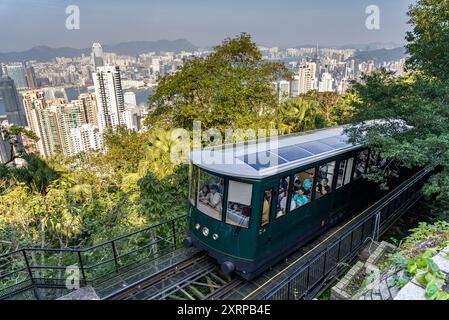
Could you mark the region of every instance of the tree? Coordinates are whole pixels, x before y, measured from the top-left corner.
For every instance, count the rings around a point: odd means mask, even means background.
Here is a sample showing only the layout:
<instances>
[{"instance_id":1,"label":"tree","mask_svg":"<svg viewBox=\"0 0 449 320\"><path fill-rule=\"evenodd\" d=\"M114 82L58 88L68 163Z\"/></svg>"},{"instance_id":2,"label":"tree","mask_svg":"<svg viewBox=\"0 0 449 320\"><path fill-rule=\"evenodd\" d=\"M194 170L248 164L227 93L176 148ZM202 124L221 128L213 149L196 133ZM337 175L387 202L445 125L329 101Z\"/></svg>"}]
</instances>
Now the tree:
<instances>
[{"instance_id":1,"label":"tree","mask_svg":"<svg viewBox=\"0 0 449 320\"><path fill-rule=\"evenodd\" d=\"M8 141L10 148L10 153L11 157L4 165L11 163L15 161L15 159L20 158L24 154L26 154L26 151L23 145L22 141L22 137L26 137L34 141L38 141L38 137L31 131L19 126L13 125L0 125L0 139Z\"/></svg>"},{"instance_id":2,"label":"tree","mask_svg":"<svg viewBox=\"0 0 449 320\"><path fill-rule=\"evenodd\" d=\"M293 99L287 100L280 105L278 109L278 127L281 133L282 134L305 131L315 129L324 126L325 122L324 115L321 109L318 101L305 98L300 96Z\"/></svg>"},{"instance_id":3,"label":"tree","mask_svg":"<svg viewBox=\"0 0 449 320\"><path fill-rule=\"evenodd\" d=\"M449 143L449 108L446 100L449 95L449 86L445 83L434 78L420 73L413 73L405 77L399 78L390 73L384 72L379 72L365 78L365 84L354 84L354 93L359 98L353 102L357 112L353 120L353 125L348 131L353 141L374 148L380 149L384 158L388 158L397 162L403 166L410 167L418 166L427 168L428 170L443 169L432 176L429 182L425 187L425 192L436 200L435 204L439 209L439 213L448 212L449 208ZM373 174L370 178L384 183L381 178ZM386 177L395 172L379 172ZM370 122L366 120L375 120Z\"/></svg>"},{"instance_id":4,"label":"tree","mask_svg":"<svg viewBox=\"0 0 449 320\"><path fill-rule=\"evenodd\" d=\"M449 45L449 0L418 0L416 4L412 5L408 13L410 18L409 23L413 26L412 30L407 33L406 39L408 42L407 47L410 57L407 62L410 68L414 70L416 69L421 70L430 75L445 81L449 80Z\"/></svg>"},{"instance_id":5,"label":"tree","mask_svg":"<svg viewBox=\"0 0 449 320\"><path fill-rule=\"evenodd\" d=\"M447 101L449 94L449 59L447 54L449 47L449 0L419 0L408 12L412 29L407 35L409 54L408 65L411 70L410 74L404 77L396 77L391 73L383 71L372 74L364 79L365 84L355 84L353 94L357 97L353 104L356 110L356 115L349 133L353 140L372 147L381 149L383 156L406 166L420 166L436 172L424 188L426 194L433 197L435 211L445 219L449 219L449 122L449 107ZM365 120L378 119L370 124Z\"/></svg>"},{"instance_id":6,"label":"tree","mask_svg":"<svg viewBox=\"0 0 449 320\"><path fill-rule=\"evenodd\" d=\"M272 82L281 79L289 79L291 75L283 64L264 61L260 53L248 34L243 33L235 38L224 40L222 44L214 48L214 52L205 58L195 58L186 62L184 66L174 74L163 77L160 81L156 93L149 99L153 110L145 121L146 125L151 128L156 124L191 129L194 121L201 121L206 128L216 128L222 131L227 128L268 127L278 103L278 97Z\"/></svg>"}]
</instances>

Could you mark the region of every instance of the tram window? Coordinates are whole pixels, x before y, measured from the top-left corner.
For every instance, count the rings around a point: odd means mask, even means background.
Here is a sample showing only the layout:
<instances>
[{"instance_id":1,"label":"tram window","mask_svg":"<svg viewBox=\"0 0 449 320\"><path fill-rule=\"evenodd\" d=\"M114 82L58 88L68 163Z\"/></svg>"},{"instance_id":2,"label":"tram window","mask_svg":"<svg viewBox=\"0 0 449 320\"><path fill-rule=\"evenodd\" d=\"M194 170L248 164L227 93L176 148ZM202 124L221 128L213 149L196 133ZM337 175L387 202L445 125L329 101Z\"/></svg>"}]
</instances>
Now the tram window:
<instances>
[{"instance_id":1,"label":"tram window","mask_svg":"<svg viewBox=\"0 0 449 320\"><path fill-rule=\"evenodd\" d=\"M317 199L331 192L332 192L332 186L335 168L336 166L336 161L332 161L319 167L318 176L318 178L316 182L316 189L315 198Z\"/></svg>"},{"instance_id":2,"label":"tram window","mask_svg":"<svg viewBox=\"0 0 449 320\"><path fill-rule=\"evenodd\" d=\"M251 213L251 207L252 191L253 185L251 184L245 183L229 180L228 193L228 198L226 216L226 223L237 226L245 228L249 228L250 219Z\"/></svg>"},{"instance_id":3,"label":"tram window","mask_svg":"<svg viewBox=\"0 0 449 320\"><path fill-rule=\"evenodd\" d=\"M268 224L270 219L271 210L273 194L273 189L271 188L264 191L264 197L262 211L261 225L262 227Z\"/></svg>"},{"instance_id":4,"label":"tram window","mask_svg":"<svg viewBox=\"0 0 449 320\"><path fill-rule=\"evenodd\" d=\"M356 180L360 178L366 171L368 159L368 150L364 150L364 151L359 152L356 157L356 166L354 172L354 177L353 175L354 180Z\"/></svg>"},{"instance_id":5,"label":"tram window","mask_svg":"<svg viewBox=\"0 0 449 320\"><path fill-rule=\"evenodd\" d=\"M347 184L351 181L352 167L353 167L354 157L350 158L339 162L338 174L336 186L337 189Z\"/></svg>"},{"instance_id":6,"label":"tram window","mask_svg":"<svg viewBox=\"0 0 449 320\"><path fill-rule=\"evenodd\" d=\"M190 175L189 192L189 199L193 206L194 205L195 205L196 200L196 196L198 192L198 167L194 166L195 165L190 165L189 171Z\"/></svg>"},{"instance_id":7,"label":"tram window","mask_svg":"<svg viewBox=\"0 0 449 320\"><path fill-rule=\"evenodd\" d=\"M315 169L316 168L312 168L299 173L294 175L294 194L292 200L291 206L295 209L308 203L311 202L313 181L314 181Z\"/></svg>"},{"instance_id":8,"label":"tram window","mask_svg":"<svg viewBox=\"0 0 449 320\"><path fill-rule=\"evenodd\" d=\"M287 203L289 194L290 178L288 175L287 177L281 178L279 184L279 191L278 195L277 204L276 218L279 218L286 215L287 213Z\"/></svg>"},{"instance_id":9,"label":"tram window","mask_svg":"<svg viewBox=\"0 0 449 320\"><path fill-rule=\"evenodd\" d=\"M200 189L198 193L197 206L198 210L211 217L218 220L222 219L223 198L224 188L224 179L201 170L200 173L199 183Z\"/></svg>"}]
</instances>

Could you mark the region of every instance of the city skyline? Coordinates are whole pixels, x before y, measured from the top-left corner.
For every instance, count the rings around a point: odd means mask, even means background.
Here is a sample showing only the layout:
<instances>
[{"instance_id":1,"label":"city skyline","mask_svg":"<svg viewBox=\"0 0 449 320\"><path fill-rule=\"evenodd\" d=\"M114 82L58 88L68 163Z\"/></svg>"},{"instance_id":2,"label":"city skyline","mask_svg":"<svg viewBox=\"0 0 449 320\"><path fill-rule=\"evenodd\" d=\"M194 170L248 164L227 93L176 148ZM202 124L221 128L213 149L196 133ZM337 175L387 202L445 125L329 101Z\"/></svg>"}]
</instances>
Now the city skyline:
<instances>
[{"instance_id":1,"label":"city skyline","mask_svg":"<svg viewBox=\"0 0 449 320\"><path fill-rule=\"evenodd\" d=\"M413 0L399 0L395 1L379 0L341 1L321 0L316 2L283 0L275 2L249 0L242 4L233 0L222 4L216 1L212 3L199 0L185 4L179 1L172 1L165 3L154 1L149 2L134 0L123 3L113 0L90 3L84 0L73 1L31 0L0 0L0 38L4 39L0 48L0 52L21 51L37 46L86 48L96 41L105 44L132 41L151 41L163 39L171 40L183 38L200 47L206 47L218 44L225 38L233 36L241 32L248 32L258 44L263 45L284 47L318 43L322 46L335 46L381 42L404 43L405 33L408 29L406 11ZM73 3L80 8L80 30L69 30L65 28L66 13L65 8ZM380 10L380 30L368 30L365 26L366 15L365 10L368 5L377 5ZM16 19L18 13L25 18L18 25Z\"/></svg>"}]
</instances>

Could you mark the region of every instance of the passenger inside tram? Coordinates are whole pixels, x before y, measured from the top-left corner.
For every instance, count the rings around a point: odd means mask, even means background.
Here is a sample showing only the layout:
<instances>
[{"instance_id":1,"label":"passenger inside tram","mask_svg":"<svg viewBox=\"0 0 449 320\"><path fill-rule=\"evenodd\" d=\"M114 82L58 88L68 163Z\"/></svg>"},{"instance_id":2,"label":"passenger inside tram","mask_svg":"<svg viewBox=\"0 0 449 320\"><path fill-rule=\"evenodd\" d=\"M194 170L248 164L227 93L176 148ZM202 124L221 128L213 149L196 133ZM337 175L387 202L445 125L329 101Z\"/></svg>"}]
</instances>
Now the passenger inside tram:
<instances>
[{"instance_id":1,"label":"passenger inside tram","mask_svg":"<svg viewBox=\"0 0 449 320\"><path fill-rule=\"evenodd\" d=\"M328 194L332 191L331 186L332 186L333 178L336 164L336 160L331 162L327 163L319 167L319 171L318 178L316 184L315 197L316 199Z\"/></svg>"},{"instance_id":2,"label":"passenger inside tram","mask_svg":"<svg viewBox=\"0 0 449 320\"><path fill-rule=\"evenodd\" d=\"M201 172L200 179L200 183L203 187L198 194L198 208L203 212L208 215L217 219L221 219L223 203L223 193L219 193L220 178L216 176L209 174L205 172Z\"/></svg>"},{"instance_id":3,"label":"passenger inside tram","mask_svg":"<svg viewBox=\"0 0 449 320\"><path fill-rule=\"evenodd\" d=\"M295 193L292 200L292 204L294 204L294 208L298 208L308 203L309 202L309 198L305 195L305 189L302 187L295 187Z\"/></svg>"},{"instance_id":4,"label":"passenger inside tram","mask_svg":"<svg viewBox=\"0 0 449 320\"><path fill-rule=\"evenodd\" d=\"M222 196L218 191L218 187L216 184L212 184L210 187L210 194L211 194L208 200L206 200L206 204L207 204L216 210L216 211L221 212L222 208Z\"/></svg>"},{"instance_id":5,"label":"passenger inside tram","mask_svg":"<svg viewBox=\"0 0 449 320\"><path fill-rule=\"evenodd\" d=\"M272 194L271 190L265 190L264 195L263 208L262 217L262 221L261 225L263 226L269 223L269 220L271 208L271 204Z\"/></svg>"},{"instance_id":6,"label":"passenger inside tram","mask_svg":"<svg viewBox=\"0 0 449 320\"><path fill-rule=\"evenodd\" d=\"M200 189L199 196L199 200L205 202L209 200L210 200L211 193L210 190L209 185L205 184L201 190Z\"/></svg>"},{"instance_id":7,"label":"passenger inside tram","mask_svg":"<svg viewBox=\"0 0 449 320\"><path fill-rule=\"evenodd\" d=\"M295 190L300 190L298 189L302 188L305 196L308 200L309 203L311 200L312 192L312 188L314 177L314 169L310 169L305 171L295 174L294 179L294 184Z\"/></svg>"},{"instance_id":8,"label":"passenger inside tram","mask_svg":"<svg viewBox=\"0 0 449 320\"><path fill-rule=\"evenodd\" d=\"M319 196L321 196L325 195L331 191L330 187L328 184L329 181L327 177L323 178L322 178L320 183L318 184L317 189L317 193L319 193L318 197Z\"/></svg>"},{"instance_id":9,"label":"passenger inside tram","mask_svg":"<svg viewBox=\"0 0 449 320\"><path fill-rule=\"evenodd\" d=\"M278 202L277 209L277 215L276 217L278 218L287 214L287 202L289 190L290 177L287 177L280 179L279 186Z\"/></svg>"}]
</instances>

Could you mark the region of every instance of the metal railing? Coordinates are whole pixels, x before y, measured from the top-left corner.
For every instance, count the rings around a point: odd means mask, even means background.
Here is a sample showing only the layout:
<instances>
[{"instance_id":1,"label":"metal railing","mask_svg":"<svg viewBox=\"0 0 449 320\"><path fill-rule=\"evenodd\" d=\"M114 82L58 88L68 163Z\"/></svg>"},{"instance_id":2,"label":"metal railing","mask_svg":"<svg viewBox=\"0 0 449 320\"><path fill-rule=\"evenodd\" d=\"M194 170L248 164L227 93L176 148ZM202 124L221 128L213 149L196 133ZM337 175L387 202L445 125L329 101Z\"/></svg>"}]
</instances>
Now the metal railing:
<instances>
[{"instance_id":1,"label":"metal railing","mask_svg":"<svg viewBox=\"0 0 449 320\"><path fill-rule=\"evenodd\" d=\"M183 215L115 238L87 248L67 248L61 249L39 248L23 248L0 256L0 299L8 298L26 290L33 289L34 298L38 299L42 298L36 288L57 288L66 289L67 274L71 269L77 272L81 285L97 284L108 279L112 274L128 270L145 261L156 259L179 248L187 232L188 215Z\"/></svg>"},{"instance_id":2,"label":"metal railing","mask_svg":"<svg viewBox=\"0 0 449 320\"><path fill-rule=\"evenodd\" d=\"M324 284L337 274L359 251L369 240L374 238L387 229L412 205L422 196L422 186L428 176L428 171L422 170L365 211L354 221L332 235L317 247L306 253L307 256L301 258L300 263L289 271L289 276L275 284L277 280L272 278L265 291L260 291L261 296L257 299L268 300L297 300L310 298L320 291Z\"/></svg>"}]
</instances>

